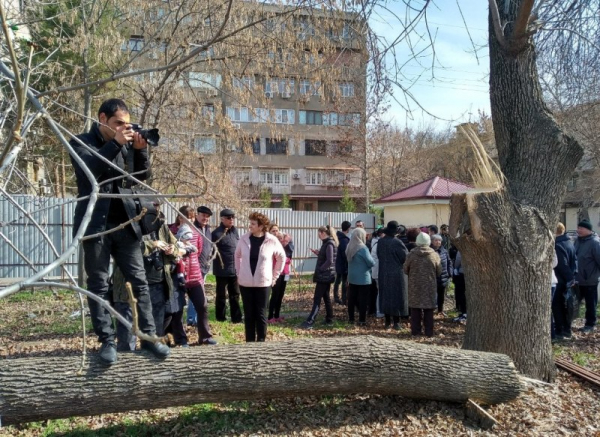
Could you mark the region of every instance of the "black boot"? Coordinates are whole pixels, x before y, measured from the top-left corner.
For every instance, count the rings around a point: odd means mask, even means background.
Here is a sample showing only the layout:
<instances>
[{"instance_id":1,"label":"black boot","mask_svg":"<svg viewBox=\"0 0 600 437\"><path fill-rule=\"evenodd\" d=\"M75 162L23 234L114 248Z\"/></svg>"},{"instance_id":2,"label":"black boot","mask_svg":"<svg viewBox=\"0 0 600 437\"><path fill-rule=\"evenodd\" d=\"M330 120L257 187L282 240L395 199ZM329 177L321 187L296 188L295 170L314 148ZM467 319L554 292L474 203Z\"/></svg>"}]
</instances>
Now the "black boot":
<instances>
[{"instance_id":1,"label":"black boot","mask_svg":"<svg viewBox=\"0 0 600 437\"><path fill-rule=\"evenodd\" d=\"M159 343L154 343L147 341L141 341L141 348L152 352L154 356L161 359L165 359L169 356L171 352L169 347L162 343L158 342Z\"/></svg>"},{"instance_id":2,"label":"black boot","mask_svg":"<svg viewBox=\"0 0 600 437\"><path fill-rule=\"evenodd\" d=\"M117 351L116 346L114 341L108 340L103 343L100 349L99 354L100 361L104 364L110 366L117 362Z\"/></svg>"}]
</instances>

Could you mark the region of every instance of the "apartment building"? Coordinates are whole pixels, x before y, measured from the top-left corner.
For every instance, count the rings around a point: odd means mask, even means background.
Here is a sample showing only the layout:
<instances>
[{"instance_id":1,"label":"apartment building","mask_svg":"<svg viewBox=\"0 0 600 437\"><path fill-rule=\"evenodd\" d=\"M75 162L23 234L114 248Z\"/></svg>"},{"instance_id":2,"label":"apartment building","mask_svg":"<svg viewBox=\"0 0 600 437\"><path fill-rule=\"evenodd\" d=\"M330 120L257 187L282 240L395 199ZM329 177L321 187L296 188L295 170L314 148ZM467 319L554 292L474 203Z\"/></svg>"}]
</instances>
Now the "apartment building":
<instances>
[{"instance_id":1,"label":"apartment building","mask_svg":"<svg viewBox=\"0 0 600 437\"><path fill-rule=\"evenodd\" d=\"M338 211L340 199L345 195L358 198L362 195L362 175L359 164L364 152L366 116L366 70L365 27L354 14L336 12L324 9L308 10L248 2L236 2L235 16L244 24L253 20L261 22L247 31L249 44L245 44L244 37L235 41L212 45L198 55L201 61L182 74L177 80L194 109L182 111L179 120L191 113L202 121L187 128L186 142L207 159L227 157L231 181L248 202L255 200L267 191L273 206L280 206L284 200L295 210ZM206 40L220 23L218 15L203 17L197 41ZM147 43L142 35L133 35L123 49L133 52L142 51ZM155 51L165 51L159 43ZM149 58L158 56L149 52Z\"/></svg>"}]
</instances>

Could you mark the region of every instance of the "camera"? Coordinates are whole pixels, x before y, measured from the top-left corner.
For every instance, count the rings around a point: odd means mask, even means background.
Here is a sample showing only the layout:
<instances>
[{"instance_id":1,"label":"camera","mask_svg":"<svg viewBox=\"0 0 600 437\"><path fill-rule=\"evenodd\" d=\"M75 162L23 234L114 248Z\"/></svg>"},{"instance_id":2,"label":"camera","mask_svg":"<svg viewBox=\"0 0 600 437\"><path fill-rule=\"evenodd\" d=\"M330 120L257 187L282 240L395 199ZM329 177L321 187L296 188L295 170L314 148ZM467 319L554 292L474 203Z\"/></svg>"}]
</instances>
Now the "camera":
<instances>
[{"instance_id":1,"label":"camera","mask_svg":"<svg viewBox=\"0 0 600 437\"><path fill-rule=\"evenodd\" d=\"M159 271L163 270L164 266L164 265L161 252L158 250L156 250L149 255L151 256L146 257L148 263L152 265L152 266L155 270Z\"/></svg>"},{"instance_id":2,"label":"camera","mask_svg":"<svg viewBox=\"0 0 600 437\"><path fill-rule=\"evenodd\" d=\"M156 129L143 129L141 125L133 123L132 122L131 127L134 132L138 132L142 137L142 138L146 140L149 145L154 147L158 146L159 141L160 139L159 130L155 128Z\"/></svg>"}]
</instances>

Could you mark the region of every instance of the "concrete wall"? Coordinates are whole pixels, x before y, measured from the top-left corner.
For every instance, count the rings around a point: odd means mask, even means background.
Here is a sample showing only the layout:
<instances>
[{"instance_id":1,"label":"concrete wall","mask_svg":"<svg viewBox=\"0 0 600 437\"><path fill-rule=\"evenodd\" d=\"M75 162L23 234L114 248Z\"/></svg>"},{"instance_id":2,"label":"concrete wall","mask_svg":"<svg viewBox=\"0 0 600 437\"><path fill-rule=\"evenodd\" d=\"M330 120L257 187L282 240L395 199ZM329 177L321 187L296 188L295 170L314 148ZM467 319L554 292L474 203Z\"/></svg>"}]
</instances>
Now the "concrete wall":
<instances>
[{"instance_id":1,"label":"concrete wall","mask_svg":"<svg viewBox=\"0 0 600 437\"><path fill-rule=\"evenodd\" d=\"M565 213L566 223L564 223L567 230L576 230L580 217L581 208L577 207L571 207L565 209ZM600 229L600 207L591 207L593 208L588 208L588 212L590 221L595 231L598 232Z\"/></svg>"}]
</instances>

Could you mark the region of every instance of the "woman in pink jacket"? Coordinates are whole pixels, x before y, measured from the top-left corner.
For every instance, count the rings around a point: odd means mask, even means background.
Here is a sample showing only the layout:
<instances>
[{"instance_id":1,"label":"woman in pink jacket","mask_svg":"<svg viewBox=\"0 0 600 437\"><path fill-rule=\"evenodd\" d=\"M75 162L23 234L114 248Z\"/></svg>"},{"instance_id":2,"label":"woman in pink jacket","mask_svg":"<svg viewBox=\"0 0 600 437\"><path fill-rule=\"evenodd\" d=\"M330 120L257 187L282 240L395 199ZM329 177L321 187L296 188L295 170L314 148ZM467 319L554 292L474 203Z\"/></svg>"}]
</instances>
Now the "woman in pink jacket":
<instances>
[{"instance_id":1,"label":"woman in pink jacket","mask_svg":"<svg viewBox=\"0 0 600 437\"><path fill-rule=\"evenodd\" d=\"M265 341L267 329L266 309L270 290L283 270L286 256L282 246L278 239L267 232L270 222L266 216L257 212L252 212L249 217L250 223L248 232L240 238L235 253L235 266L244 308L246 342Z\"/></svg>"}]
</instances>

